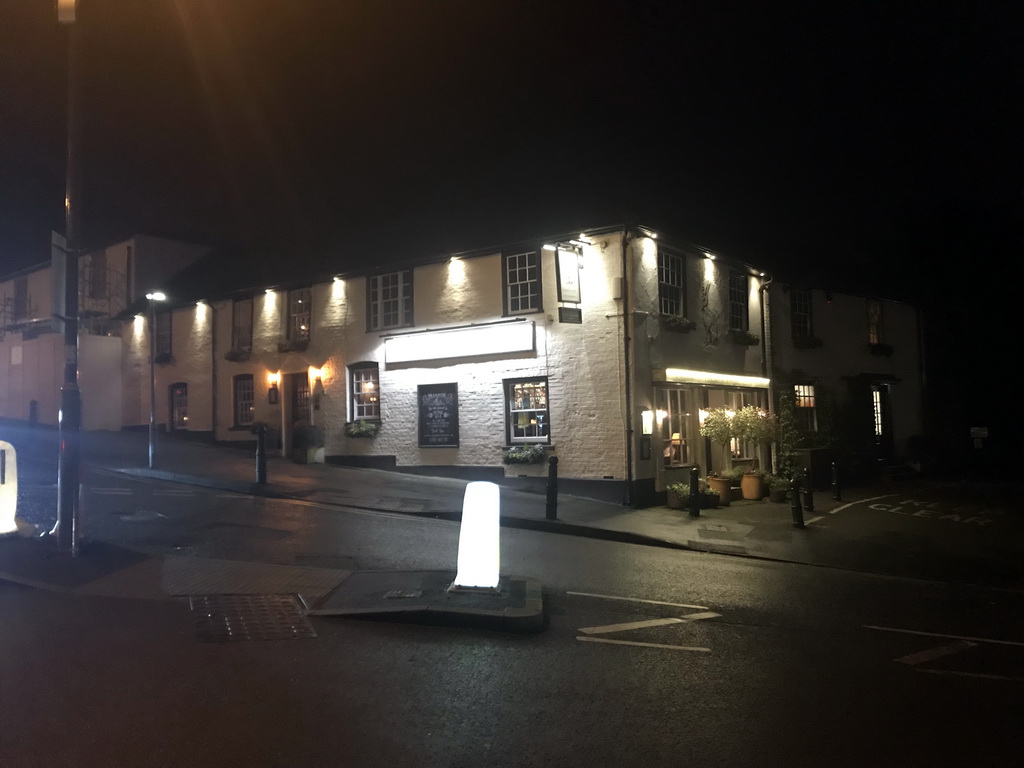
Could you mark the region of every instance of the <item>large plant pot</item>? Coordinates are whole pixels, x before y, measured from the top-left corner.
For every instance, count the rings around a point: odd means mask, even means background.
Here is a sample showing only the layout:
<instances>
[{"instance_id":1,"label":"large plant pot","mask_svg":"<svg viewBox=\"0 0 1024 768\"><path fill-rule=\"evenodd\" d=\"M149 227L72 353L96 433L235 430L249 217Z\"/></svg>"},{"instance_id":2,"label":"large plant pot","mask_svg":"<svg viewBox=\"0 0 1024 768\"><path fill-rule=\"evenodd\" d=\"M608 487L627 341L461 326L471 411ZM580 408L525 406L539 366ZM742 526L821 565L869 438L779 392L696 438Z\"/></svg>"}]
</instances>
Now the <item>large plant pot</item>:
<instances>
[{"instance_id":1,"label":"large plant pot","mask_svg":"<svg viewBox=\"0 0 1024 768\"><path fill-rule=\"evenodd\" d=\"M726 506L730 504L732 494L731 485L731 480L726 478L708 477L707 481L710 487L718 494L720 506Z\"/></svg>"},{"instance_id":2,"label":"large plant pot","mask_svg":"<svg viewBox=\"0 0 1024 768\"><path fill-rule=\"evenodd\" d=\"M750 500L759 500L763 499L765 495L764 482L764 476L760 474L745 474L741 476L740 486L743 499Z\"/></svg>"}]
</instances>

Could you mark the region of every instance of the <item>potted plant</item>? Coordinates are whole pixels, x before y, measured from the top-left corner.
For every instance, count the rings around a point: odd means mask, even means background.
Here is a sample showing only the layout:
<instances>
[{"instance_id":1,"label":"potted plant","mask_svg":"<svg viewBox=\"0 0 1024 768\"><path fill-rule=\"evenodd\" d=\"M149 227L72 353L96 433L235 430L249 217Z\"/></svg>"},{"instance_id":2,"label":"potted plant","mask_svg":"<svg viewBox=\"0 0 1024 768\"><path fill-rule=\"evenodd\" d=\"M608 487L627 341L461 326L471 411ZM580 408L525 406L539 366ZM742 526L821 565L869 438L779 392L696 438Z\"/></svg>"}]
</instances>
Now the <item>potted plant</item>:
<instances>
[{"instance_id":1,"label":"potted plant","mask_svg":"<svg viewBox=\"0 0 1024 768\"><path fill-rule=\"evenodd\" d=\"M667 495L667 506L672 509L688 509L691 503L690 482L672 483L666 487ZM716 507L719 502L719 494L711 488L702 477L698 482L698 505L700 509L710 509Z\"/></svg>"},{"instance_id":2,"label":"potted plant","mask_svg":"<svg viewBox=\"0 0 1024 768\"><path fill-rule=\"evenodd\" d=\"M299 464L314 463L324 463L324 431L322 427L308 424L304 419L296 423L293 431L292 448L292 460Z\"/></svg>"},{"instance_id":3,"label":"potted plant","mask_svg":"<svg viewBox=\"0 0 1024 768\"><path fill-rule=\"evenodd\" d=\"M789 479L781 475L775 474L766 474L764 480L765 484L768 489L770 501L776 503L785 503L790 483Z\"/></svg>"},{"instance_id":4,"label":"potted plant","mask_svg":"<svg viewBox=\"0 0 1024 768\"><path fill-rule=\"evenodd\" d=\"M379 430L379 425L377 422L362 420L358 420L351 422L347 422L344 426L344 433L347 437L356 438L372 438L376 436Z\"/></svg>"},{"instance_id":5,"label":"potted plant","mask_svg":"<svg viewBox=\"0 0 1024 768\"><path fill-rule=\"evenodd\" d=\"M764 474L760 468L761 445L772 440L776 430L774 418L763 409L752 406L744 406L735 415L733 419L734 431L737 437L754 443L754 455L752 464L745 472L741 480L742 498L749 500L761 500L764 496Z\"/></svg>"},{"instance_id":6,"label":"potted plant","mask_svg":"<svg viewBox=\"0 0 1024 768\"><path fill-rule=\"evenodd\" d=\"M678 333L687 333L696 329L696 322L685 317L676 315L661 315L662 326L667 330Z\"/></svg>"},{"instance_id":7,"label":"potted plant","mask_svg":"<svg viewBox=\"0 0 1024 768\"><path fill-rule=\"evenodd\" d=\"M728 336L731 342L739 346L757 346L760 342L759 337L747 330L732 329L728 331Z\"/></svg>"},{"instance_id":8,"label":"potted plant","mask_svg":"<svg viewBox=\"0 0 1024 768\"><path fill-rule=\"evenodd\" d=\"M721 445L723 449L723 465L724 469L713 475L709 475L708 482L711 487L719 496L719 503L724 506L730 503L732 495L731 489L732 485L731 480L723 476L725 472L731 465L731 454L728 447L734 435L733 419L734 413L724 408L715 408L708 411L705 416L700 428L700 434Z\"/></svg>"}]
</instances>

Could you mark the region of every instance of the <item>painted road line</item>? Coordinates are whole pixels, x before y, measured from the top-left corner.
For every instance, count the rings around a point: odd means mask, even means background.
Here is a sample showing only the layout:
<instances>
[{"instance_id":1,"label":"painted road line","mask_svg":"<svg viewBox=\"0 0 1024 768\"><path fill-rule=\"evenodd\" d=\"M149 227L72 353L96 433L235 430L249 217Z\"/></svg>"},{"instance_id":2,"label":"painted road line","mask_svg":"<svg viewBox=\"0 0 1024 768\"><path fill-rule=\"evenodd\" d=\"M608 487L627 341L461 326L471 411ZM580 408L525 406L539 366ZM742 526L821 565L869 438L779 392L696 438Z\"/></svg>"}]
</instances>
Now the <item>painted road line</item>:
<instances>
[{"instance_id":1,"label":"painted road line","mask_svg":"<svg viewBox=\"0 0 1024 768\"><path fill-rule=\"evenodd\" d=\"M898 628L893 628L870 625L862 625L866 628L875 630L917 635L922 636L945 638L957 640L963 640L978 643L985 643L1024 647L1024 642L992 639L921 631Z\"/></svg>"},{"instance_id":2,"label":"painted road line","mask_svg":"<svg viewBox=\"0 0 1024 768\"><path fill-rule=\"evenodd\" d=\"M706 647L694 647L674 645L618 640L585 636L577 636L577 641L587 642L591 642L651 648L667 649L685 651L710 653L711 649Z\"/></svg>"},{"instance_id":3,"label":"painted road line","mask_svg":"<svg viewBox=\"0 0 1024 768\"><path fill-rule=\"evenodd\" d=\"M668 606L673 607L688 608L700 610L708 610L707 606L687 604L680 604L668 602L628 597L612 596L599 594L568 591L567 595L581 596L612 600L616 600Z\"/></svg>"},{"instance_id":4,"label":"painted road line","mask_svg":"<svg viewBox=\"0 0 1024 768\"><path fill-rule=\"evenodd\" d=\"M113 487L92 487L86 489L91 493L99 495L132 495L132 490L127 488Z\"/></svg>"},{"instance_id":5,"label":"painted road line","mask_svg":"<svg viewBox=\"0 0 1024 768\"><path fill-rule=\"evenodd\" d=\"M681 617L682 620L689 622L703 620L720 617L721 614L709 611L691 614Z\"/></svg>"},{"instance_id":6,"label":"painted road line","mask_svg":"<svg viewBox=\"0 0 1024 768\"><path fill-rule=\"evenodd\" d=\"M869 502L898 495L899 494L886 494L876 497L872 497L855 501L852 501L835 508L829 511L830 515L855 505Z\"/></svg>"},{"instance_id":7,"label":"painted road line","mask_svg":"<svg viewBox=\"0 0 1024 768\"><path fill-rule=\"evenodd\" d=\"M603 634L673 624L683 623L684 620L680 618L668 618L662 619L649 620L583 628L577 630L586 634Z\"/></svg>"},{"instance_id":8,"label":"painted road line","mask_svg":"<svg viewBox=\"0 0 1024 768\"><path fill-rule=\"evenodd\" d=\"M815 517L810 519L805 522L805 525L809 525L814 523L822 519L824 519L823 516L817 516Z\"/></svg>"},{"instance_id":9,"label":"painted road line","mask_svg":"<svg viewBox=\"0 0 1024 768\"><path fill-rule=\"evenodd\" d=\"M957 653L972 647L977 647L978 644L973 642L960 640L955 642L911 654L895 659L895 661L901 663L913 666Z\"/></svg>"},{"instance_id":10,"label":"painted road line","mask_svg":"<svg viewBox=\"0 0 1024 768\"><path fill-rule=\"evenodd\" d=\"M949 675L956 676L977 678L1018 682L1024 682L1024 677L1016 677L991 674L966 672L947 670L921 669L916 669L916 671L931 674Z\"/></svg>"}]
</instances>

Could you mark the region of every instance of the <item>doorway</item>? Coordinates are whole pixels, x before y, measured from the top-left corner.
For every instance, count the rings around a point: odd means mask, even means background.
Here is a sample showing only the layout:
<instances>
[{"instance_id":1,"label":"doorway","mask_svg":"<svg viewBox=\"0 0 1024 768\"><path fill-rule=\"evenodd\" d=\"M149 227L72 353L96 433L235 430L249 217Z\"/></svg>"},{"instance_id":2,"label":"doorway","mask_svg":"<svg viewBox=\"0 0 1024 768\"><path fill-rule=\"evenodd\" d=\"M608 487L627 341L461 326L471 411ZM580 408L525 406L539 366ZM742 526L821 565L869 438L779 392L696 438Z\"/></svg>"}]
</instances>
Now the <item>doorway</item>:
<instances>
[{"instance_id":1,"label":"doorway","mask_svg":"<svg viewBox=\"0 0 1024 768\"><path fill-rule=\"evenodd\" d=\"M169 421L170 429L178 431L187 430L188 426L188 394L187 383L181 382L170 385L169 390L170 417Z\"/></svg>"}]
</instances>

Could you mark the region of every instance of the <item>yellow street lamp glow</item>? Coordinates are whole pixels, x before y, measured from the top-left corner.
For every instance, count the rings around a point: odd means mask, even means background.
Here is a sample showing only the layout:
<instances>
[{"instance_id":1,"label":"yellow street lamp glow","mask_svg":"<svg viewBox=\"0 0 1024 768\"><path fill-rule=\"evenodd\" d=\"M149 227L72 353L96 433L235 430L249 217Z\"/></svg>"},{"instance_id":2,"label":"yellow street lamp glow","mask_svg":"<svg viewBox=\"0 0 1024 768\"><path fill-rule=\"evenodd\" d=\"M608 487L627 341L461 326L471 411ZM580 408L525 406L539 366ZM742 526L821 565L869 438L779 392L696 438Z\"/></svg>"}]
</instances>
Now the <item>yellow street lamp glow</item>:
<instances>
[{"instance_id":1,"label":"yellow street lamp glow","mask_svg":"<svg viewBox=\"0 0 1024 768\"><path fill-rule=\"evenodd\" d=\"M497 590L499 581L500 551L500 501L499 488L495 483L476 481L468 484L465 491L457 561L457 575L449 590L453 591L478 589Z\"/></svg>"}]
</instances>

